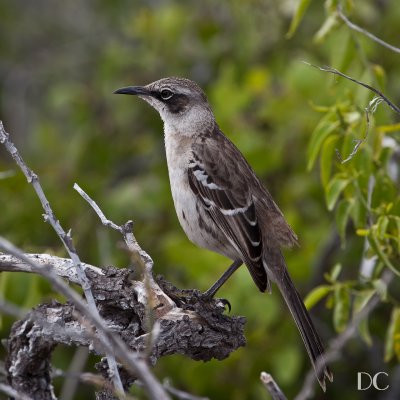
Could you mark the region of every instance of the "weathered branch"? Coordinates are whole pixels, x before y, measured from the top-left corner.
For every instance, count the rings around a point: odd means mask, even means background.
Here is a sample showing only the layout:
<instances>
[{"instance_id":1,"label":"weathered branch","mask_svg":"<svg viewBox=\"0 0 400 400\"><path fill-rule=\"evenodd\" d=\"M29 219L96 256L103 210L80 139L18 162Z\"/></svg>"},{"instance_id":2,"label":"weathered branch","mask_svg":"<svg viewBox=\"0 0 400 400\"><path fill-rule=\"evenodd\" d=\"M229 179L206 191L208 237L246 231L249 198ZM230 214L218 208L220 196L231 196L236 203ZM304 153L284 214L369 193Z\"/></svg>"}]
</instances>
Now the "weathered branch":
<instances>
[{"instance_id":1,"label":"weathered branch","mask_svg":"<svg viewBox=\"0 0 400 400\"><path fill-rule=\"evenodd\" d=\"M46 222L49 222L60 239L72 261L81 286L84 292L87 304L92 314L98 316L98 313L88 280L82 267L81 262L71 237L70 232L67 233L62 227L53 210L40 184L38 176L29 168L25 162L4 128L2 121L0 121L0 142L10 154L25 176L34 189L45 212L44 217ZM112 352L106 355L111 373L111 377L116 391L123 393L123 388L121 380L119 376L116 362ZM107 341L106 337L103 337L103 341ZM103 335L101 331L98 334Z\"/></svg>"},{"instance_id":2,"label":"weathered branch","mask_svg":"<svg viewBox=\"0 0 400 400\"><path fill-rule=\"evenodd\" d=\"M56 275L66 279L72 283L79 283L79 279L71 259L59 257L47 254L25 254L25 256L33 262L43 267L50 266ZM0 253L0 271L19 272L36 272L31 264L23 261L12 255ZM102 269L85 263L81 263L83 270L89 269L98 274L103 274Z\"/></svg>"},{"instance_id":3,"label":"weathered branch","mask_svg":"<svg viewBox=\"0 0 400 400\"><path fill-rule=\"evenodd\" d=\"M153 304L153 296L160 296L164 298L163 301L171 306L173 305L172 300L167 297L161 290L153 278L153 261L149 254L142 249L133 234L133 221L128 221L122 225L118 225L108 219L97 204L79 185L75 183L74 188L88 203L93 209L99 217L103 225L111 228L121 233L123 237L128 250L129 251L133 262L140 268L143 275L144 288L147 293L143 293L149 300L148 305Z\"/></svg>"},{"instance_id":4,"label":"weathered branch","mask_svg":"<svg viewBox=\"0 0 400 400\"><path fill-rule=\"evenodd\" d=\"M8 373L10 382L15 390L28 394L35 393L35 398L54 398L49 369L51 352L56 345L60 343L88 346L92 351L106 355L107 362L98 364L104 377L112 381L114 387L107 386L97 397L102 400L125 396L124 392L133 380L139 378L151 399L166 400L170 397L150 371L146 361L146 357L153 363L164 354L182 353L199 360L223 359L233 350L245 343L243 332L244 318L230 318L223 316L224 303L216 300L206 301L195 291L180 291L168 283L162 281L162 289L152 276L153 261L150 256L140 248L132 232L133 222L129 221L120 227L108 220L94 201L76 185L77 189L95 210L104 224L120 231L124 238L134 264L143 275L140 281L128 280L129 270L123 270L124 279L110 289L110 273L82 263L77 254L69 232L65 232L56 218L39 182L38 176L26 165L0 121L0 141L11 155L35 190L45 211L45 221L50 222L67 250L71 260L56 258L46 255L26 255L6 240L0 237L0 249L13 256L1 255L0 270L34 272L42 275L52 283L54 289L66 297L69 303L65 305L41 305L15 325L9 344ZM79 284L83 289L88 304L59 277ZM129 296L122 295L124 283L129 284ZM118 300L112 296L121 296L123 300L118 309ZM113 294L105 297L107 289ZM101 295L93 294L100 288ZM124 366L118 367L116 359ZM127 311L130 319L126 324ZM65 329L69 322L74 325ZM139 320L132 323L133 316ZM106 298L110 302L104 307ZM166 292L174 296L173 300ZM119 377L122 371L124 378Z\"/></svg>"},{"instance_id":5,"label":"weathered branch","mask_svg":"<svg viewBox=\"0 0 400 400\"><path fill-rule=\"evenodd\" d=\"M63 304L55 302L38 306L23 319L14 325L9 341L9 354L7 364L10 382L14 389L23 393L35 393L35 399L52 399L50 367L50 358L52 350L59 344L86 346L96 354L104 354L104 346L98 339L97 332L92 331L81 311L72 303ZM149 355L149 363L154 364L161 356L178 353L187 355L193 359L206 361L212 358L223 359L236 349L245 344L243 329L245 321L243 317L229 317L224 314L224 304L217 299L211 301L203 299L197 291L187 290L183 291L176 288L162 278L158 278L157 282L168 297L174 300L177 305L172 309L169 304L158 303L153 310L154 316L159 325L159 331L155 342ZM86 271L99 312L111 332L116 332L134 353L142 354L147 344L147 328L145 315L146 301L137 292L137 282L131 280L131 270L108 267L100 274L90 268ZM129 386L137 376L126 371L120 374L125 388Z\"/></svg>"},{"instance_id":6,"label":"weathered branch","mask_svg":"<svg viewBox=\"0 0 400 400\"><path fill-rule=\"evenodd\" d=\"M78 293L73 290L48 266L43 267L34 262L8 241L0 237L0 249L17 257L32 267L35 272L46 277L55 289L61 294L71 301L81 314L85 316L91 324L93 324L98 333L98 337L104 349L108 354L112 354L119 358L129 370L139 377L144 382L147 393L151 399L169 399L169 397L163 388L150 371L146 362L136 354L130 351L128 347L119 336L114 334L108 327L96 308L96 313L93 313Z\"/></svg>"}]
</instances>

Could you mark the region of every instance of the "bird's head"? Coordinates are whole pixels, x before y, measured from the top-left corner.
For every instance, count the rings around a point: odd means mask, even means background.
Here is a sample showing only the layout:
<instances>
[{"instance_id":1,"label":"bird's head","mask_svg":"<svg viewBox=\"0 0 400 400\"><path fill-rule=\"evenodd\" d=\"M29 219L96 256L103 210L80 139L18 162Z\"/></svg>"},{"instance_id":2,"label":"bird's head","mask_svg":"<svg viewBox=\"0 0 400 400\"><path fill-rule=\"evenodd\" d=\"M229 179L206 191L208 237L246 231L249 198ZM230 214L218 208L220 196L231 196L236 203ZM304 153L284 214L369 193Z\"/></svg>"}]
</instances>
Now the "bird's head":
<instances>
[{"instance_id":1,"label":"bird's head","mask_svg":"<svg viewBox=\"0 0 400 400\"><path fill-rule=\"evenodd\" d=\"M120 94L136 95L147 102L158 111L164 123L166 132L169 130L184 134L189 134L202 128L206 124L214 123L214 117L203 90L194 82L189 79L174 77L160 79L145 86L131 86L118 89L113 93Z\"/></svg>"}]
</instances>

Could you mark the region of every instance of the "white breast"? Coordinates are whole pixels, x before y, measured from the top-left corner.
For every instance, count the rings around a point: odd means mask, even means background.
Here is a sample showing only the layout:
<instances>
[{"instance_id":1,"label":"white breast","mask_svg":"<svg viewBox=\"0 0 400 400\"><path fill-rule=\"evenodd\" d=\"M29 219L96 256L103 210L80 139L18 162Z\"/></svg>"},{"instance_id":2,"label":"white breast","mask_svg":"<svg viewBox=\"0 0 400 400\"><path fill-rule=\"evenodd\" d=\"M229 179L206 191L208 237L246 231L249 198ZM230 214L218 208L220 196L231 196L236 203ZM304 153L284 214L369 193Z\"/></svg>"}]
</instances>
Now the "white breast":
<instances>
[{"instance_id":1,"label":"white breast","mask_svg":"<svg viewBox=\"0 0 400 400\"><path fill-rule=\"evenodd\" d=\"M171 190L176 212L180 223L185 232L193 242L193 229L194 229L191 216L196 215L196 202L197 200L189 185L187 172L190 158L191 156L191 140L186 137L178 139L177 135L169 134L166 130L165 137L165 145L168 168Z\"/></svg>"},{"instance_id":2,"label":"white breast","mask_svg":"<svg viewBox=\"0 0 400 400\"><path fill-rule=\"evenodd\" d=\"M165 144L169 175L171 190L176 212L180 223L184 231L190 240L198 246L224 255L232 259L237 258L237 253L229 242L220 231L215 232L216 235L210 235L209 229L202 229L200 225L208 225L210 228L214 223L202 204L190 187L188 177L188 166L192 156L191 150L192 138L179 136L172 132L165 129ZM199 223L199 213L203 223Z\"/></svg>"}]
</instances>

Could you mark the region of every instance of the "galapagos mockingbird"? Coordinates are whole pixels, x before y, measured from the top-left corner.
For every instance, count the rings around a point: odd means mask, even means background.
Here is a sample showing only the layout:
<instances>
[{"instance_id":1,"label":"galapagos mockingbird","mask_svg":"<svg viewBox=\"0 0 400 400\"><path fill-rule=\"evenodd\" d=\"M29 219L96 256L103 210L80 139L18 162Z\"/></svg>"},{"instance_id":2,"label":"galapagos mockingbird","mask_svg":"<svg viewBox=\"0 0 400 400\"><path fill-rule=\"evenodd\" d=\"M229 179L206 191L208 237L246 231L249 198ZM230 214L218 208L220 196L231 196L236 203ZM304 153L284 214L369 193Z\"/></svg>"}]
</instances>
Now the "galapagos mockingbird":
<instances>
[{"instance_id":1,"label":"galapagos mockingbird","mask_svg":"<svg viewBox=\"0 0 400 400\"><path fill-rule=\"evenodd\" d=\"M113 93L120 94L137 95L157 110L164 123L165 145L171 190L176 211L180 224L190 240L197 245L223 255L231 259L233 263L222 276L204 295L212 297L234 271L244 263L248 269L255 283L261 292L271 291L271 281L277 285L297 325L320 384L325 392L325 377L332 381L332 375L324 359L324 349L318 334L300 296L291 280L280 246L291 246L297 243L297 237L288 224L269 192L264 187L244 157L231 141L224 135L217 124L212 110L202 89L195 82L183 78L171 77L158 80L145 86L132 86L119 89Z\"/></svg>"}]
</instances>

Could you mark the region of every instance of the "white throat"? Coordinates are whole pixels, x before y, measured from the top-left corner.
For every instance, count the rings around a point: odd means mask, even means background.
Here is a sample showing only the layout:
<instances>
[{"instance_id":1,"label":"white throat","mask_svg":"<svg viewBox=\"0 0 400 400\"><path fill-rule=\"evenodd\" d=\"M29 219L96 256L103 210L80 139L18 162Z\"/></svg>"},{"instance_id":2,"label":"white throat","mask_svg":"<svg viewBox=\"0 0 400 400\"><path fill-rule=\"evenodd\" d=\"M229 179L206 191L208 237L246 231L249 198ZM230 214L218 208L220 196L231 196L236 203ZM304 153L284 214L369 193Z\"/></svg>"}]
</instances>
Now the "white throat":
<instances>
[{"instance_id":1,"label":"white throat","mask_svg":"<svg viewBox=\"0 0 400 400\"><path fill-rule=\"evenodd\" d=\"M215 123L214 117L211 111L208 108L200 106L195 106L186 111L182 114L173 114L164 109L159 111L164 124L164 130L166 137L170 135L178 135L182 137L195 137L203 133L212 131Z\"/></svg>"}]
</instances>

